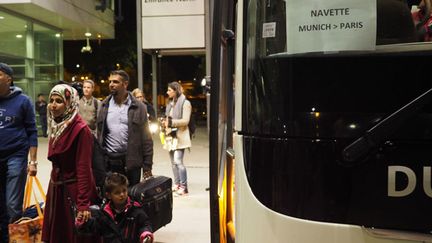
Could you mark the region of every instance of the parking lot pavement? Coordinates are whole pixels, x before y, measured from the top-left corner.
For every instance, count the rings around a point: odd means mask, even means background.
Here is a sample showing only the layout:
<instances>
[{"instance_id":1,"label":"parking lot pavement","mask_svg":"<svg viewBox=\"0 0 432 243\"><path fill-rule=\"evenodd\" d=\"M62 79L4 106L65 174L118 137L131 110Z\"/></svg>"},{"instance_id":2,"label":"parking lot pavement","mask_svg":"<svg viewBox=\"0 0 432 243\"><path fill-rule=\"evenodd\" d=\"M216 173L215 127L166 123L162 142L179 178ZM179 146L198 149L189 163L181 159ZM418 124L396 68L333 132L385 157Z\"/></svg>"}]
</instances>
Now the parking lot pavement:
<instances>
[{"instance_id":1,"label":"parking lot pavement","mask_svg":"<svg viewBox=\"0 0 432 243\"><path fill-rule=\"evenodd\" d=\"M155 232L155 243L205 243L210 242L210 227L209 192L207 191L209 179L209 146L207 129L204 127L197 127L195 137L192 141L192 147L190 151L186 151L184 159L188 174L189 195L180 197L174 197L173 202L173 219L171 223ZM163 149L158 136L156 133L153 137L154 143L154 157L153 174L172 177L172 172L168 152ZM45 191L48 186L51 164L47 159L48 143L47 138L39 137L38 159L39 163L38 170L38 176Z\"/></svg>"}]
</instances>

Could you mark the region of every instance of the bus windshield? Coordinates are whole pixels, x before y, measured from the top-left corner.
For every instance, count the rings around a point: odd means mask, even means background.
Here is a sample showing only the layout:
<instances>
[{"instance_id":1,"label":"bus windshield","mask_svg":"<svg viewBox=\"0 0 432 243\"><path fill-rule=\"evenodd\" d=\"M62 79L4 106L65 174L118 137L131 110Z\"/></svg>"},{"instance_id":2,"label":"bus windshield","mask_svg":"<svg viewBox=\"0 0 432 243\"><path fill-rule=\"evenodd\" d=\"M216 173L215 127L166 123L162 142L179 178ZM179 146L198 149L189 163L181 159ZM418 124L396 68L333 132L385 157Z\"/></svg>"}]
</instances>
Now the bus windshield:
<instances>
[{"instance_id":1,"label":"bus windshield","mask_svg":"<svg viewBox=\"0 0 432 243\"><path fill-rule=\"evenodd\" d=\"M332 54L336 53L343 54L357 52L361 53L375 51L397 52L419 50L431 50L432 48L428 42L432 40L432 19L422 17L431 12L421 0L408 0L404 1L392 0L371 0L357 1L353 0L347 1L338 0L328 1L316 1L312 4L306 4L302 1L296 0L292 1L280 0L269 1L259 0L250 0L247 5L248 47L249 51L258 51L261 56L266 56L278 54Z\"/></svg>"},{"instance_id":2,"label":"bus windshield","mask_svg":"<svg viewBox=\"0 0 432 243\"><path fill-rule=\"evenodd\" d=\"M242 74L242 127L238 134L243 135L245 168L248 181L254 194L264 205L282 214L310 220L360 225L372 227L430 232L427 216L431 211L426 205L432 194L428 187L400 195L394 192L407 185L405 177L395 175L395 169L403 168L417 175L421 175L430 169L432 138L432 121L430 96L432 85L429 72L432 61L432 44L429 32L429 25L432 21L421 16L430 16L430 3L425 7L423 1L397 0L319 0L311 2L296 0L246 0L244 6ZM415 107L398 112L413 101L419 103ZM425 177L426 185L430 186L430 178ZM352 166L347 166L347 161L352 162Z\"/></svg>"},{"instance_id":3,"label":"bus windshield","mask_svg":"<svg viewBox=\"0 0 432 243\"><path fill-rule=\"evenodd\" d=\"M247 107L244 125L250 133L262 131L268 134L291 135L294 131L296 135L307 136L331 137L348 136L345 127L357 127L348 130L351 137L362 133L387 115L392 113L428 90L430 85L427 72L432 51L432 44L419 19L422 7L410 2L396 0L352 1L320 1L316 4L306 4L302 1L265 0L248 0L246 6L247 11L245 36L245 74L247 81L245 92ZM318 118L322 120L321 133L311 132L310 128ZM414 132L406 130L408 136L416 136ZM422 111L429 111L431 107L427 104ZM355 126L354 121L363 125ZM332 127L324 127L331 123Z\"/></svg>"}]
</instances>

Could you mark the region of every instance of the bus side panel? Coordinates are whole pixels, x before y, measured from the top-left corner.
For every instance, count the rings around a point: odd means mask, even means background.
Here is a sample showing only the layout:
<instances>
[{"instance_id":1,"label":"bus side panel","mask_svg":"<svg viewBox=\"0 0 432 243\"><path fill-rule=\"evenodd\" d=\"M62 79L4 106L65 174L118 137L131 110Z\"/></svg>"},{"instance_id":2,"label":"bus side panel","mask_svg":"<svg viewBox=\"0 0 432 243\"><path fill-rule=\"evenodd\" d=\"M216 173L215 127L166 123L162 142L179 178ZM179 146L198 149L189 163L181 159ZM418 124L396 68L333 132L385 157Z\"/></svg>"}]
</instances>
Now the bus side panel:
<instances>
[{"instance_id":1,"label":"bus side panel","mask_svg":"<svg viewBox=\"0 0 432 243\"><path fill-rule=\"evenodd\" d=\"M249 185L245 171L245 164L243 150L243 136L239 135L234 135L234 148L236 156L235 170L236 186L235 184L236 210L235 222L236 226L236 243L262 242L307 243L393 243L400 243L417 242L419 241L398 240L379 238L372 236L363 228L359 226L329 223L325 223L300 219L283 215L271 210L258 201L254 195Z\"/></svg>"}]
</instances>

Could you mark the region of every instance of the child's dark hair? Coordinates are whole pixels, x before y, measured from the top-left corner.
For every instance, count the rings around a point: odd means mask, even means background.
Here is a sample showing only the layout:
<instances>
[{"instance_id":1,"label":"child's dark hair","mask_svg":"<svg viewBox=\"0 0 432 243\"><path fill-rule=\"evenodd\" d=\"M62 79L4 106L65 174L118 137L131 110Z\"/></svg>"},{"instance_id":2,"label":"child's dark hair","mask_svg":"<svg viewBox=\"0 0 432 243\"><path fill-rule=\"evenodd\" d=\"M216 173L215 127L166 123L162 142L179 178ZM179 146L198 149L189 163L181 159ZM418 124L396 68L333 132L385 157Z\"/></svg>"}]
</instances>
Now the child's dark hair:
<instances>
[{"instance_id":1,"label":"child's dark hair","mask_svg":"<svg viewBox=\"0 0 432 243\"><path fill-rule=\"evenodd\" d=\"M108 175L105 180L104 189L106 193L111 193L116 187L121 186L126 186L126 188L129 184L127 177L122 174L115 172Z\"/></svg>"}]
</instances>

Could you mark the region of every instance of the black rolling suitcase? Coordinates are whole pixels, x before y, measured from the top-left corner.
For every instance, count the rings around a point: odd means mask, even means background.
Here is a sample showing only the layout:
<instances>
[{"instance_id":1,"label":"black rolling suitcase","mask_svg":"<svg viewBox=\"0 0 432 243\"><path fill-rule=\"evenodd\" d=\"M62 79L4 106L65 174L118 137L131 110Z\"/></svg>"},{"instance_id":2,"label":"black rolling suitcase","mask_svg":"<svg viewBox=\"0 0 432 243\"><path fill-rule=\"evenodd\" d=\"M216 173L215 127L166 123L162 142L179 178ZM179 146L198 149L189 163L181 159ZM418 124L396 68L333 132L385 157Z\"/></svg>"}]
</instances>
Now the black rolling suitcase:
<instances>
[{"instance_id":1,"label":"black rolling suitcase","mask_svg":"<svg viewBox=\"0 0 432 243\"><path fill-rule=\"evenodd\" d=\"M162 176L154 176L135 185L129 189L129 194L132 199L141 203L145 211L149 217L152 224L153 232L171 222L172 218L173 201L172 190L172 179L168 177Z\"/></svg>"}]
</instances>

